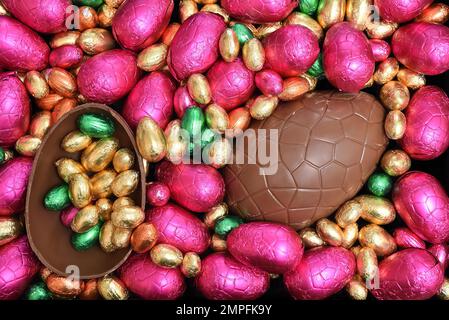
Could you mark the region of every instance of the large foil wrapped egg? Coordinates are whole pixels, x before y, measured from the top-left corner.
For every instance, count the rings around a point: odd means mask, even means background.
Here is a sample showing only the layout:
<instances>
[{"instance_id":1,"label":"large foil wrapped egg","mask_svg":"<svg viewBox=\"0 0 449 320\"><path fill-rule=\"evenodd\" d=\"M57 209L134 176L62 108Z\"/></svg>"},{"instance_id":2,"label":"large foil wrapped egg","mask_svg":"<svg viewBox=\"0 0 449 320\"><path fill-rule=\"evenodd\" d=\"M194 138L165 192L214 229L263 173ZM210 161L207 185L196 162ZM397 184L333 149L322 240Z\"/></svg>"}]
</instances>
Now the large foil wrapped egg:
<instances>
[{"instance_id":1,"label":"large foil wrapped egg","mask_svg":"<svg viewBox=\"0 0 449 320\"><path fill-rule=\"evenodd\" d=\"M164 72L153 72L139 81L129 94L122 110L122 114L127 122L133 129L137 128L139 122L144 116L149 116L163 129L165 128L171 118L173 111L173 98L176 87L172 80Z\"/></svg>"},{"instance_id":2,"label":"large foil wrapped egg","mask_svg":"<svg viewBox=\"0 0 449 320\"><path fill-rule=\"evenodd\" d=\"M179 206L170 203L160 207L154 207L146 212L146 221L150 222L155 226L158 231L158 242L173 245L184 253L189 252L202 253L209 247L209 236L207 228L203 222L200 219Z\"/></svg>"},{"instance_id":3,"label":"large foil wrapped egg","mask_svg":"<svg viewBox=\"0 0 449 320\"><path fill-rule=\"evenodd\" d=\"M305 27L300 25L287 25L273 32L266 37L263 42L266 58L265 67L273 70L285 77L290 77L297 76L307 71L313 64L317 58L320 50L317 38L312 31Z\"/></svg>"},{"instance_id":4,"label":"large foil wrapped egg","mask_svg":"<svg viewBox=\"0 0 449 320\"><path fill-rule=\"evenodd\" d=\"M218 46L220 37L226 27L223 18L215 14L207 12L200 12L189 17L181 26L174 37L169 49L167 60L168 65L171 72L174 77L179 80L185 79L195 73L203 73L212 66L217 59L219 52Z\"/></svg>"},{"instance_id":5,"label":"large foil wrapped egg","mask_svg":"<svg viewBox=\"0 0 449 320\"><path fill-rule=\"evenodd\" d=\"M23 236L1 247L0 248L0 300L14 300L19 298L23 293L30 283L34 275L38 272L40 264L38 260L31 249L26 236Z\"/></svg>"},{"instance_id":6,"label":"large foil wrapped egg","mask_svg":"<svg viewBox=\"0 0 449 320\"><path fill-rule=\"evenodd\" d=\"M135 51L141 50L156 42L160 37L168 24L174 7L173 0L128 0L118 9L112 21L112 29L114 36L123 48L129 49Z\"/></svg>"},{"instance_id":7,"label":"large foil wrapped egg","mask_svg":"<svg viewBox=\"0 0 449 320\"><path fill-rule=\"evenodd\" d=\"M449 99L444 91L436 86L425 86L418 90L412 98L405 112L407 124L403 138L399 141L401 146L408 154L411 158L419 160L430 160L438 157L449 147Z\"/></svg>"},{"instance_id":8,"label":"large foil wrapped egg","mask_svg":"<svg viewBox=\"0 0 449 320\"><path fill-rule=\"evenodd\" d=\"M354 276L356 268L356 262L354 254L350 251L340 247L319 247L305 252L301 261L294 270L284 275L284 282L290 294L297 300L319 300L324 299L340 291L351 279Z\"/></svg>"},{"instance_id":9,"label":"large foil wrapped egg","mask_svg":"<svg viewBox=\"0 0 449 320\"><path fill-rule=\"evenodd\" d=\"M156 173L157 180L164 183L169 187L172 199L187 209L194 212L207 212L223 200L225 189L223 178L217 170L210 166L203 164L180 164L176 165L166 160L158 166Z\"/></svg>"},{"instance_id":10,"label":"large foil wrapped egg","mask_svg":"<svg viewBox=\"0 0 449 320\"><path fill-rule=\"evenodd\" d=\"M222 60L218 61L212 66L207 75L212 95L212 98L214 102L226 110L229 111L246 102L252 95L255 89L254 80L254 72L246 68L241 59L238 59L229 63Z\"/></svg>"},{"instance_id":11,"label":"large foil wrapped egg","mask_svg":"<svg viewBox=\"0 0 449 320\"><path fill-rule=\"evenodd\" d=\"M14 73L0 73L0 146L11 146L22 136L26 133L29 127L30 119L30 100L24 85Z\"/></svg>"},{"instance_id":12,"label":"large foil wrapped egg","mask_svg":"<svg viewBox=\"0 0 449 320\"><path fill-rule=\"evenodd\" d=\"M81 94L89 101L110 104L115 102L124 97L134 86L138 80L140 74L136 62L136 56L129 51L117 49L104 52L94 56L86 61L81 67L77 77L78 87Z\"/></svg>"},{"instance_id":13,"label":"large foil wrapped egg","mask_svg":"<svg viewBox=\"0 0 449 320\"><path fill-rule=\"evenodd\" d=\"M243 22L260 24L280 21L285 19L298 5L298 0L272 0L268 1L260 0L222 0L221 4L226 11L234 18Z\"/></svg>"},{"instance_id":14,"label":"large foil wrapped egg","mask_svg":"<svg viewBox=\"0 0 449 320\"><path fill-rule=\"evenodd\" d=\"M47 67L50 50L45 41L35 32L23 24L8 16L0 16L0 69L24 71L41 70Z\"/></svg>"},{"instance_id":15,"label":"large foil wrapped egg","mask_svg":"<svg viewBox=\"0 0 449 320\"><path fill-rule=\"evenodd\" d=\"M323 65L326 76L330 83L342 91L351 92L357 92L363 88L373 75L375 64L373 53L370 45L364 33L356 29L348 22L342 22L334 25L327 31L323 46Z\"/></svg>"},{"instance_id":16,"label":"large foil wrapped egg","mask_svg":"<svg viewBox=\"0 0 449 320\"><path fill-rule=\"evenodd\" d=\"M152 261L149 253L145 254L134 254L123 264L119 271L121 279L129 290L145 300L174 300L182 296L186 287L182 273L178 268L165 268L157 265Z\"/></svg>"},{"instance_id":17,"label":"large foil wrapped egg","mask_svg":"<svg viewBox=\"0 0 449 320\"><path fill-rule=\"evenodd\" d=\"M424 240L433 243L441 243L449 241L449 200L443 188L435 177L423 172L412 171L402 176L395 184L392 196L395 207L398 213L411 230Z\"/></svg>"},{"instance_id":18,"label":"large foil wrapped egg","mask_svg":"<svg viewBox=\"0 0 449 320\"><path fill-rule=\"evenodd\" d=\"M379 287L372 290L371 292L376 299L383 300L422 300L429 299L437 293L443 283L444 277L443 269L434 256L426 250L413 248L409 248L393 254L383 260L379 265Z\"/></svg>"},{"instance_id":19,"label":"large foil wrapped egg","mask_svg":"<svg viewBox=\"0 0 449 320\"><path fill-rule=\"evenodd\" d=\"M396 31L393 36L391 41L393 53L398 60L408 68L420 73L427 75L437 75L449 70L449 29L447 26L425 22L415 22L403 26Z\"/></svg>"},{"instance_id":20,"label":"large foil wrapped egg","mask_svg":"<svg viewBox=\"0 0 449 320\"><path fill-rule=\"evenodd\" d=\"M294 229L280 224L265 222L249 222L241 225L231 231L227 238L227 246L228 250L233 257L240 262L246 265L253 266L270 273L279 274L283 274L293 269L300 262L304 250L301 239Z\"/></svg>"},{"instance_id":21,"label":"large foil wrapped egg","mask_svg":"<svg viewBox=\"0 0 449 320\"><path fill-rule=\"evenodd\" d=\"M24 0L20 1L12 0L3 0L2 3L13 16L36 31L43 33L55 33L67 30L66 23L66 19L70 12L68 9L73 4L68 0L42 0L38 1L30 0Z\"/></svg>"},{"instance_id":22,"label":"large foil wrapped egg","mask_svg":"<svg viewBox=\"0 0 449 320\"><path fill-rule=\"evenodd\" d=\"M225 253L212 253L203 260L200 274L196 277L195 282L196 286L203 296L212 300L253 300L258 298L264 294L269 288L269 274L256 268L250 266L246 266Z\"/></svg>"},{"instance_id":23,"label":"large foil wrapped egg","mask_svg":"<svg viewBox=\"0 0 449 320\"><path fill-rule=\"evenodd\" d=\"M374 0L374 3L379 13L381 18L385 20L390 22L403 23L411 20L417 17L422 11L425 8L433 2L433 0Z\"/></svg>"}]
</instances>

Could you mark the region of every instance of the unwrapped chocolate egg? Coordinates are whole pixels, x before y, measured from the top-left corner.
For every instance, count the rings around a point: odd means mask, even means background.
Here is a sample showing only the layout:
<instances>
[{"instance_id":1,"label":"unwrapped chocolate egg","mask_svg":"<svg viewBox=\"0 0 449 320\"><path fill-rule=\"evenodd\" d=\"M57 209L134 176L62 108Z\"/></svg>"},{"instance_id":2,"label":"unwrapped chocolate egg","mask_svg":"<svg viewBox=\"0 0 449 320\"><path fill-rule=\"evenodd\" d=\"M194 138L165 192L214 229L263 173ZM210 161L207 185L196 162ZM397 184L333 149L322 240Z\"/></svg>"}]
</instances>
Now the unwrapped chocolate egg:
<instances>
[{"instance_id":1,"label":"unwrapped chocolate egg","mask_svg":"<svg viewBox=\"0 0 449 320\"><path fill-rule=\"evenodd\" d=\"M226 239L228 250L233 257L240 262L246 265L253 266L270 273L279 274L283 274L293 269L301 260L304 249L299 235L291 228L280 224L265 222L249 222L241 225L230 232Z\"/></svg>"},{"instance_id":2,"label":"unwrapped chocolate egg","mask_svg":"<svg viewBox=\"0 0 449 320\"><path fill-rule=\"evenodd\" d=\"M390 22L403 23L411 20L417 17L421 13L423 9L430 5L434 0L374 0L374 3L379 13L381 18L385 20Z\"/></svg>"},{"instance_id":3,"label":"unwrapped chocolate egg","mask_svg":"<svg viewBox=\"0 0 449 320\"><path fill-rule=\"evenodd\" d=\"M434 256L426 250L421 249L409 248L395 253L383 260L379 265L379 287L372 290L371 292L376 299L383 300L422 300L429 299L437 293L443 283L444 277L443 269Z\"/></svg>"},{"instance_id":4,"label":"unwrapped chocolate egg","mask_svg":"<svg viewBox=\"0 0 449 320\"><path fill-rule=\"evenodd\" d=\"M231 257L226 253L212 253L202 260L201 272L195 279L196 286L203 296L208 299L215 300L253 300L258 298L264 294L269 288L269 274L256 268L242 264Z\"/></svg>"},{"instance_id":5,"label":"unwrapped chocolate egg","mask_svg":"<svg viewBox=\"0 0 449 320\"><path fill-rule=\"evenodd\" d=\"M202 253L208 248L210 240L206 225L196 216L180 207L170 203L161 207L154 207L146 212L146 221L152 223L158 231L158 242L173 245L184 253L189 252Z\"/></svg>"},{"instance_id":6,"label":"unwrapped chocolate egg","mask_svg":"<svg viewBox=\"0 0 449 320\"><path fill-rule=\"evenodd\" d=\"M259 0L222 0L221 4L231 17L243 22L260 24L280 21L286 18L298 5L298 0L273 0L269 1Z\"/></svg>"}]
</instances>

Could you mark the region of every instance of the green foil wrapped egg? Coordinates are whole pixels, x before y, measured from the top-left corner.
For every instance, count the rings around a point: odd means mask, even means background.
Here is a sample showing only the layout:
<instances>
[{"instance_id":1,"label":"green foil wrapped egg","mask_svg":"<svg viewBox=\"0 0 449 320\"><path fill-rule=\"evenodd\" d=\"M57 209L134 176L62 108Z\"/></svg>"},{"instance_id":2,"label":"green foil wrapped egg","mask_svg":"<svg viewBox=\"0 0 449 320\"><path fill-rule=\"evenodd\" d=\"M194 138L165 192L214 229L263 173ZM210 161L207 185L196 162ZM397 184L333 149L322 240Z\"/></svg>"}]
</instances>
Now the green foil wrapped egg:
<instances>
[{"instance_id":1,"label":"green foil wrapped egg","mask_svg":"<svg viewBox=\"0 0 449 320\"><path fill-rule=\"evenodd\" d=\"M202 109L196 106L192 106L186 110L184 115L182 119L181 127L189 133L191 141L196 138L200 137L206 125L204 113L203 113Z\"/></svg>"},{"instance_id":2,"label":"green foil wrapped egg","mask_svg":"<svg viewBox=\"0 0 449 320\"><path fill-rule=\"evenodd\" d=\"M46 209L53 211L59 211L69 206L71 202L69 195L69 189L68 184L65 183L55 187L50 190L46 195L44 199L44 205Z\"/></svg>"},{"instance_id":3,"label":"green foil wrapped egg","mask_svg":"<svg viewBox=\"0 0 449 320\"><path fill-rule=\"evenodd\" d=\"M83 6L87 6L95 8L97 8L101 5L103 4L103 0L77 0L73 2L77 5Z\"/></svg>"},{"instance_id":4,"label":"green foil wrapped egg","mask_svg":"<svg viewBox=\"0 0 449 320\"><path fill-rule=\"evenodd\" d=\"M0 163L3 163L5 161L6 155L4 150L1 146L0 149Z\"/></svg>"},{"instance_id":5,"label":"green foil wrapped egg","mask_svg":"<svg viewBox=\"0 0 449 320\"><path fill-rule=\"evenodd\" d=\"M243 223L243 221L240 217L236 216L226 216L216 222L215 227L215 233L222 237L226 236L234 229Z\"/></svg>"},{"instance_id":6,"label":"green foil wrapped egg","mask_svg":"<svg viewBox=\"0 0 449 320\"><path fill-rule=\"evenodd\" d=\"M241 46L247 41L253 38L254 38L254 36L250 29L245 25L241 23L237 23L233 25L232 28L236 34L239 42Z\"/></svg>"},{"instance_id":7,"label":"green foil wrapped egg","mask_svg":"<svg viewBox=\"0 0 449 320\"><path fill-rule=\"evenodd\" d=\"M26 294L26 300L49 300L53 298L52 294L48 289L45 283L41 281L37 283L30 286Z\"/></svg>"},{"instance_id":8,"label":"green foil wrapped egg","mask_svg":"<svg viewBox=\"0 0 449 320\"><path fill-rule=\"evenodd\" d=\"M73 233L71 241L74 248L78 251L84 251L92 247L98 243L99 236L101 228L101 223L99 223L87 231L83 233Z\"/></svg>"},{"instance_id":9,"label":"green foil wrapped egg","mask_svg":"<svg viewBox=\"0 0 449 320\"><path fill-rule=\"evenodd\" d=\"M311 75L311 76L319 78L323 77L324 73L324 71L322 61L322 54L320 53L318 57L315 61L313 65L311 66L307 72L307 74Z\"/></svg>"},{"instance_id":10,"label":"green foil wrapped egg","mask_svg":"<svg viewBox=\"0 0 449 320\"><path fill-rule=\"evenodd\" d=\"M385 173L381 172L378 172L371 175L367 183L368 190L373 194L377 196L382 197L386 196L391 190L393 185L393 182L391 177Z\"/></svg>"},{"instance_id":11,"label":"green foil wrapped egg","mask_svg":"<svg viewBox=\"0 0 449 320\"><path fill-rule=\"evenodd\" d=\"M96 138L105 138L110 137L114 134L115 130L115 126L113 120L110 118L101 114L86 113L82 115L78 118L78 126L81 132L91 137Z\"/></svg>"},{"instance_id":12,"label":"green foil wrapped egg","mask_svg":"<svg viewBox=\"0 0 449 320\"><path fill-rule=\"evenodd\" d=\"M318 10L319 0L301 0L300 4L299 5L299 11L306 14L310 16L314 16Z\"/></svg>"}]
</instances>

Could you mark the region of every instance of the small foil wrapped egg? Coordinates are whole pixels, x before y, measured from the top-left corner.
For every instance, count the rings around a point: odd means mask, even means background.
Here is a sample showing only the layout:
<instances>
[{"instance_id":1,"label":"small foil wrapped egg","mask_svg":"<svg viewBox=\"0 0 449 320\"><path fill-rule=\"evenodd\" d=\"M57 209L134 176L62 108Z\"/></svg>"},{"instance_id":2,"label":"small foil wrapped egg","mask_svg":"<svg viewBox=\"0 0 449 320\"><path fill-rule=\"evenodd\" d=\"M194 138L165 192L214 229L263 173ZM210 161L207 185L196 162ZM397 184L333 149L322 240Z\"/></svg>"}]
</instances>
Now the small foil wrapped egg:
<instances>
[{"instance_id":1,"label":"small foil wrapped egg","mask_svg":"<svg viewBox=\"0 0 449 320\"><path fill-rule=\"evenodd\" d=\"M413 248L409 248L393 254L382 261L379 265L379 287L372 290L371 292L376 299L381 300L422 300L429 299L437 293L443 283L444 277L443 269L434 256L426 250Z\"/></svg>"},{"instance_id":2,"label":"small foil wrapped egg","mask_svg":"<svg viewBox=\"0 0 449 320\"><path fill-rule=\"evenodd\" d=\"M437 75L449 70L449 29L447 26L425 22L415 22L403 26L396 31L393 36L391 42L394 55L401 63L411 70L428 75Z\"/></svg>"},{"instance_id":3,"label":"small foil wrapped egg","mask_svg":"<svg viewBox=\"0 0 449 320\"><path fill-rule=\"evenodd\" d=\"M14 300L19 298L28 286L34 276L39 270L40 264L38 260L31 249L26 236L23 236L1 247L0 248L0 300Z\"/></svg>"},{"instance_id":4,"label":"small foil wrapped egg","mask_svg":"<svg viewBox=\"0 0 449 320\"><path fill-rule=\"evenodd\" d=\"M429 174L423 172L413 171L402 176L395 184L393 191L392 197L396 210L408 227L422 239L432 243L441 243L449 241L449 199L444 190L437 179Z\"/></svg>"},{"instance_id":5,"label":"small foil wrapped egg","mask_svg":"<svg viewBox=\"0 0 449 320\"><path fill-rule=\"evenodd\" d=\"M263 42L263 46L265 51L266 59L265 67L274 70L282 76L287 77L297 76L305 72L311 67L318 57L320 49L317 38L311 30L301 25L287 25L273 32L266 37Z\"/></svg>"},{"instance_id":6,"label":"small foil wrapped egg","mask_svg":"<svg viewBox=\"0 0 449 320\"><path fill-rule=\"evenodd\" d=\"M240 21L251 23L261 24L280 21L285 19L298 5L298 0L273 0L269 1L259 0L224 0L220 3L226 11L232 17Z\"/></svg>"},{"instance_id":7,"label":"small foil wrapped egg","mask_svg":"<svg viewBox=\"0 0 449 320\"><path fill-rule=\"evenodd\" d=\"M204 164L180 164L176 165L170 162L166 161L159 165L156 172L157 180L167 185L170 190L172 199L187 209L194 212L207 212L223 200L224 196L225 188L224 182L222 177L218 171L212 167Z\"/></svg>"},{"instance_id":8,"label":"small foil wrapped egg","mask_svg":"<svg viewBox=\"0 0 449 320\"><path fill-rule=\"evenodd\" d=\"M398 228L393 232L393 236L397 246L404 248L414 248L425 249L426 245L424 241L417 235L409 229L404 227L400 228Z\"/></svg>"},{"instance_id":9,"label":"small foil wrapped egg","mask_svg":"<svg viewBox=\"0 0 449 320\"><path fill-rule=\"evenodd\" d=\"M171 118L173 111L173 98L176 88L173 81L163 72L153 72L139 81L129 94L122 110L122 115L130 126L135 129L142 118L149 115L163 130L165 128Z\"/></svg>"},{"instance_id":10,"label":"small foil wrapped egg","mask_svg":"<svg viewBox=\"0 0 449 320\"><path fill-rule=\"evenodd\" d=\"M355 273L356 267L356 260L354 254L350 251L340 247L318 247L305 252L301 261L294 270L284 275L284 282L290 294L297 300L319 300L324 299L336 293L345 287L346 284L351 280Z\"/></svg>"},{"instance_id":11,"label":"small foil wrapped egg","mask_svg":"<svg viewBox=\"0 0 449 320\"><path fill-rule=\"evenodd\" d=\"M140 297L146 300L174 300L182 296L185 290L186 286L184 281L184 277L178 268L166 268L158 266L152 261L149 253L145 254L134 254L123 264L119 271L121 279L129 290Z\"/></svg>"},{"instance_id":12,"label":"small foil wrapped egg","mask_svg":"<svg viewBox=\"0 0 449 320\"><path fill-rule=\"evenodd\" d=\"M195 73L202 73L211 67L217 59L219 54L219 40L221 35L225 29L226 25L222 17L213 13L205 12L200 12L193 15L184 22L179 29L174 37L169 49L167 60L168 65L171 72L174 77L179 80L183 80Z\"/></svg>"},{"instance_id":13,"label":"small foil wrapped egg","mask_svg":"<svg viewBox=\"0 0 449 320\"><path fill-rule=\"evenodd\" d=\"M195 280L196 287L205 298L213 300L253 300L258 298L264 294L269 288L269 274L256 268L250 266L246 266L225 253L214 253L207 256L202 262L201 271Z\"/></svg>"},{"instance_id":14,"label":"small foil wrapped egg","mask_svg":"<svg viewBox=\"0 0 449 320\"><path fill-rule=\"evenodd\" d=\"M433 0L374 0L374 3L378 10L381 18L385 20L390 22L403 23L411 20L417 17L422 11L425 8L433 2Z\"/></svg>"},{"instance_id":15,"label":"small foil wrapped egg","mask_svg":"<svg viewBox=\"0 0 449 320\"><path fill-rule=\"evenodd\" d=\"M206 225L197 217L180 207L170 203L169 204L159 207L152 208L146 212L146 221L152 223L158 231L158 235L159 243L163 243L173 245L184 253L189 252L202 253L208 248L210 240Z\"/></svg>"},{"instance_id":16,"label":"small foil wrapped egg","mask_svg":"<svg viewBox=\"0 0 449 320\"><path fill-rule=\"evenodd\" d=\"M170 190L165 184L158 182L152 182L147 185L146 190L146 199L147 203L153 206L162 206L166 205L170 198Z\"/></svg>"},{"instance_id":17,"label":"small foil wrapped egg","mask_svg":"<svg viewBox=\"0 0 449 320\"><path fill-rule=\"evenodd\" d=\"M372 76L375 68L375 62L372 49L365 35L360 31L356 29L347 22L342 22L334 25L329 29L326 35L323 46L323 65L326 76L330 83L342 91L349 92L357 92L362 89Z\"/></svg>"},{"instance_id":18,"label":"small foil wrapped egg","mask_svg":"<svg viewBox=\"0 0 449 320\"><path fill-rule=\"evenodd\" d=\"M405 111L407 126L403 137L399 142L402 147L408 154L412 158L418 160L431 160L441 155L449 147L449 99L443 90L435 86L424 86L415 93Z\"/></svg>"},{"instance_id":19,"label":"small foil wrapped egg","mask_svg":"<svg viewBox=\"0 0 449 320\"><path fill-rule=\"evenodd\" d=\"M177 88L175 92L173 101L175 113L179 117L181 120L185 112L185 110L192 106L195 106L196 104L194 100L191 97L186 86L181 85Z\"/></svg>"},{"instance_id":20,"label":"small foil wrapped egg","mask_svg":"<svg viewBox=\"0 0 449 320\"><path fill-rule=\"evenodd\" d=\"M294 229L287 226L275 223L265 222L250 222L233 229L226 239L228 250L233 257L240 262L246 265L253 266L270 273L279 274L283 274L293 269L300 261L304 250L301 239Z\"/></svg>"},{"instance_id":21,"label":"small foil wrapped egg","mask_svg":"<svg viewBox=\"0 0 449 320\"><path fill-rule=\"evenodd\" d=\"M49 64L53 67L59 67L64 69L68 69L70 68L79 66L83 59L83 52L81 48L75 45L65 45L60 47L59 47L52 50L49 56Z\"/></svg>"}]
</instances>

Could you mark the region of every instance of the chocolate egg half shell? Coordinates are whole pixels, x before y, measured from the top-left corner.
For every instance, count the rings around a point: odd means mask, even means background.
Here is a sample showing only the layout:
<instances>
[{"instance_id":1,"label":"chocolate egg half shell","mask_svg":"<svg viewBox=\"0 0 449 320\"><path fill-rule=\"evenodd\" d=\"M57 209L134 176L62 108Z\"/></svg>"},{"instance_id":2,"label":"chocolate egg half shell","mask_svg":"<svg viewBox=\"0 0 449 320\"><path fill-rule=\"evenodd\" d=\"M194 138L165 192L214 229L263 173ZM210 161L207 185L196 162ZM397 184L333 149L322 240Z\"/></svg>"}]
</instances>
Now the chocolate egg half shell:
<instances>
[{"instance_id":1,"label":"chocolate egg half shell","mask_svg":"<svg viewBox=\"0 0 449 320\"><path fill-rule=\"evenodd\" d=\"M352 94L329 91L316 91L295 101L281 104L267 120L252 123L251 128L257 139L258 153L265 147L271 163L258 156L248 155L248 141L242 151L243 164L234 162L223 170L227 194L227 201L232 211L249 220L264 220L284 223L298 229L311 225L320 218L328 216L347 200L352 198L361 188L366 180L375 169L388 141L383 130L384 110L380 103L372 96L366 93ZM267 129L265 137L256 129ZM279 143L270 149L269 140Z\"/></svg>"},{"instance_id":2,"label":"chocolate egg half shell","mask_svg":"<svg viewBox=\"0 0 449 320\"><path fill-rule=\"evenodd\" d=\"M80 115L87 113L103 114L113 119L116 130L113 136L118 139L120 147L132 150L136 156L136 160L132 169L139 172L139 182L136 189L130 196L134 201L136 205L144 209L145 201L145 189L144 170L142 159L137 151L133 133L122 117L112 109L104 105L90 103L79 106L63 116L52 128L43 141L40 149L36 155L27 192L26 209L26 224L29 241L33 250L44 265L60 275L67 275L73 270L67 267L78 266L81 279L100 277L113 271L121 265L129 255L130 249L126 248L109 253L104 252L99 246L95 246L85 251L76 251L71 244L71 230L63 225L60 220L60 215L56 212L51 212L44 207L43 201L46 194L50 189L62 183L54 164L59 158L66 157L79 161L80 153L67 153L60 146L62 140L68 133L77 129L77 121Z\"/></svg>"}]
</instances>

